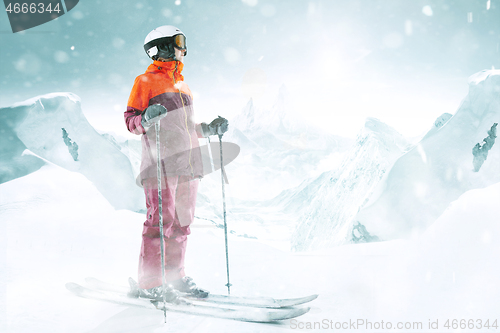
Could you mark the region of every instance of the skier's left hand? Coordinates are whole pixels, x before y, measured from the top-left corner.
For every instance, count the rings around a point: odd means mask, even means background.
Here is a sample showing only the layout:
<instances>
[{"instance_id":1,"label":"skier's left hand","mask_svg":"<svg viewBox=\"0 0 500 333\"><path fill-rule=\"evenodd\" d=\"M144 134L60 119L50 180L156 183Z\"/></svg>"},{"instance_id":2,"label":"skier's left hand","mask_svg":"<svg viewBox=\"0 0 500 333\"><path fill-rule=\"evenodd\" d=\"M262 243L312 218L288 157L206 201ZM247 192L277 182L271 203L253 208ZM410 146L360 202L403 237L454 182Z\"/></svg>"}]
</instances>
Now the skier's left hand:
<instances>
[{"instance_id":1,"label":"skier's left hand","mask_svg":"<svg viewBox=\"0 0 500 333\"><path fill-rule=\"evenodd\" d=\"M212 132L219 135L224 134L228 129L228 120L220 116L219 117L213 120L208 126L211 132Z\"/></svg>"},{"instance_id":2,"label":"skier's left hand","mask_svg":"<svg viewBox=\"0 0 500 333\"><path fill-rule=\"evenodd\" d=\"M206 136L213 135L221 135L228 131L228 120L220 116L219 117L215 119L209 124L208 125L204 123L201 125L204 127L204 131L206 135Z\"/></svg>"}]
</instances>

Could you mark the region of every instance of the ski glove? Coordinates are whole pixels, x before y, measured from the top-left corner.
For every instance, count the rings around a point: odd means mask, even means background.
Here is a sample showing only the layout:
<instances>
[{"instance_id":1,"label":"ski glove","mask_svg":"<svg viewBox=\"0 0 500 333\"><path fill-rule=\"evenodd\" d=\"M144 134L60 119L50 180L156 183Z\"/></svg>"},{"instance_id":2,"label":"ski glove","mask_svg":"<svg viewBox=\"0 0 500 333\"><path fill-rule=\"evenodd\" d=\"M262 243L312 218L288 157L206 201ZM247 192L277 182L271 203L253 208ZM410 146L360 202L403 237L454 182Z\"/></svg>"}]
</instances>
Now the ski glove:
<instances>
[{"instance_id":1,"label":"ski glove","mask_svg":"<svg viewBox=\"0 0 500 333\"><path fill-rule=\"evenodd\" d=\"M143 112L142 117L141 123L144 128L150 127L159 116L167 113L167 109L162 105L158 104L155 104L150 106Z\"/></svg>"},{"instance_id":2,"label":"ski glove","mask_svg":"<svg viewBox=\"0 0 500 333\"><path fill-rule=\"evenodd\" d=\"M228 131L228 120L220 116L219 117L215 119L209 124L203 123L201 124L204 138L205 137L207 137L211 135L221 135Z\"/></svg>"}]
</instances>

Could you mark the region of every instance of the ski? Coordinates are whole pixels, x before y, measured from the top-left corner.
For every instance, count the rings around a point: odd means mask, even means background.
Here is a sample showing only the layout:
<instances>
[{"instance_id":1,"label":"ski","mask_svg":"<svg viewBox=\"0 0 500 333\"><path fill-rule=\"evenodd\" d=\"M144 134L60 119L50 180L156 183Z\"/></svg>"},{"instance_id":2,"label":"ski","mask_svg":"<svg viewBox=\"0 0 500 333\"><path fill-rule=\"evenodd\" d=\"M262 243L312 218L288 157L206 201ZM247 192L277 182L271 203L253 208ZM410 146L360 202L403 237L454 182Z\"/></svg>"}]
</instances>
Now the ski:
<instances>
[{"instance_id":1,"label":"ski","mask_svg":"<svg viewBox=\"0 0 500 333\"><path fill-rule=\"evenodd\" d=\"M186 314L206 316L250 322L270 322L289 319L297 317L306 313L311 309L307 307L303 308L270 309L262 308L224 308L216 305L212 306L195 304L188 301L184 304L178 304L164 303L160 301L138 298L131 298L121 293L100 291L88 288L75 283L67 283L66 288L71 292L76 295L84 298L100 300L122 305L133 306L157 310L182 313Z\"/></svg>"},{"instance_id":2,"label":"ski","mask_svg":"<svg viewBox=\"0 0 500 333\"><path fill-rule=\"evenodd\" d=\"M281 308L290 307L307 303L317 298L317 294L303 297L287 299L276 299L269 297L249 297L233 296L214 294L210 294L205 298L200 298L187 294L182 294L183 298L188 300L206 303L213 303L227 305L245 306L249 307L266 308ZM111 291L127 295L131 291L129 287L119 286L104 282L95 278L90 277L85 280L88 285L96 289L106 291Z\"/></svg>"}]
</instances>

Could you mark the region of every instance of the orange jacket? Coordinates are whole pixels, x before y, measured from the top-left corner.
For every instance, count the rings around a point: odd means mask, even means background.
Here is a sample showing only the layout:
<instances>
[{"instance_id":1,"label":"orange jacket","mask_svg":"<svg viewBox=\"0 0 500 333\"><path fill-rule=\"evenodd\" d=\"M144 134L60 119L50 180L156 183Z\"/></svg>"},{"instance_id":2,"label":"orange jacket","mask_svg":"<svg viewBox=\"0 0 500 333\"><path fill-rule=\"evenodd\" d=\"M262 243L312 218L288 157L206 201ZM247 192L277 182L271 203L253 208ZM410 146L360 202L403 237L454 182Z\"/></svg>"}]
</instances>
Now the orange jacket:
<instances>
[{"instance_id":1,"label":"orange jacket","mask_svg":"<svg viewBox=\"0 0 500 333\"><path fill-rule=\"evenodd\" d=\"M155 125L146 130L141 124L142 115L147 107L154 104L162 104L167 110L167 115L160 120L160 133L161 155L163 172L170 176L177 175L185 175L197 178L203 176L198 138L202 136L201 124L195 124L194 117L193 102L192 94L182 75L183 63L178 61L163 62L155 61L148 68L145 73L136 78L128 101L127 110L124 114L126 124L129 131L136 134L142 134L142 148L141 181L147 178L156 178L156 138Z\"/></svg>"}]
</instances>

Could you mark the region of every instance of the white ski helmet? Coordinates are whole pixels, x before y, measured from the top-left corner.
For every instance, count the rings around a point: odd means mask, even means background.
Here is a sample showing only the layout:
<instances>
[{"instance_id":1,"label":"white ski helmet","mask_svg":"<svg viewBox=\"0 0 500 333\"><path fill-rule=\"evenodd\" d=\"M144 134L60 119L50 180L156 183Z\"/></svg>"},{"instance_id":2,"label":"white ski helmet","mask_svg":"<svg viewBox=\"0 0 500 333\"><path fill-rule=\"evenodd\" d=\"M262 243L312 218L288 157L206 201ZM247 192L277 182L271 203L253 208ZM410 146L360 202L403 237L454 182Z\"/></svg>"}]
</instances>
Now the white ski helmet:
<instances>
[{"instance_id":1,"label":"white ski helmet","mask_svg":"<svg viewBox=\"0 0 500 333\"><path fill-rule=\"evenodd\" d=\"M164 59L173 58L175 61L175 52L174 47L181 50L185 51L185 55L187 55L187 51L186 38L182 31L174 26L168 25L164 25L152 30L146 37L144 43L144 48L149 57L155 60L159 57L166 58Z\"/></svg>"}]
</instances>

